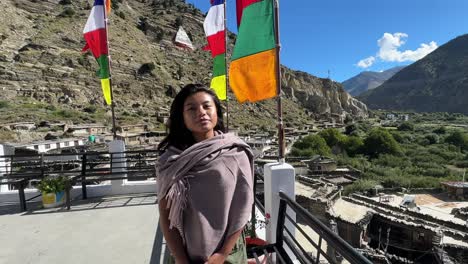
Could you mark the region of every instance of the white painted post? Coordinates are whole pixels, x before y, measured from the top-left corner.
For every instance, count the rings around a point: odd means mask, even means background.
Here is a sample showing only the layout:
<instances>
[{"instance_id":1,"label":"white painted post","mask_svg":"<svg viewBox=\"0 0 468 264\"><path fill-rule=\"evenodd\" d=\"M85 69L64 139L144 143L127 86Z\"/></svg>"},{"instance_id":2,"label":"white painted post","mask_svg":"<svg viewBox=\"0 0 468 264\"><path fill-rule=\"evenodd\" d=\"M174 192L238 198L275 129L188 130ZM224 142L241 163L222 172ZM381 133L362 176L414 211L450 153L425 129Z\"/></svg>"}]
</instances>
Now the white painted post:
<instances>
[{"instance_id":1,"label":"white painted post","mask_svg":"<svg viewBox=\"0 0 468 264\"><path fill-rule=\"evenodd\" d=\"M109 143L109 152L111 153L115 153L117 154L112 154L112 162L111 166L112 170L112 173L116 173L121 172L125 175L125 169L123 169L127 166L125 158L125 154L123 153L126 150L124 141L120 140L114 140ZM118 192L122 187L124 183L124 180L112 180L111 183L113 191L114 193L114 190Z\"/></svg>"},{"instance_id":2,"label":"white painted post","mask_svg":"<svg viewBox=\"0 0 468 264\"><path fill-rule=\"evenodd\" d=\"M293 200L295 200L295 173L294 169L290 164L284 163L269 163L264 165L264 183L265 193L264 191L265 199L265 214L271 216L266 227L266 240L270 243L276 243L276 233L280 202L279 191L281 191ZM285 227L295 236L295 227L286 217ZM296 216L292 209L288 208L287 213L295 222ZM290 250L285 247L285 248L292 260L296 259Z\"/></svg>"},{"instance_id":3,"label":"white painted post","mask_svg":"<svg viewBox=\"0 0 468 264\"><path fill-rule=\"evenodd\" d=\"M10 148L9 147L2 144L0 144L0 179L4 174L9 173L11 169L11 165L10 161L5 158L1 157L2 156L8 155L12 155L13 154ZM3 184L5 185L0 185L0 192L5 192L9 190L7 184Z\"/></svg>"}]
</instances>

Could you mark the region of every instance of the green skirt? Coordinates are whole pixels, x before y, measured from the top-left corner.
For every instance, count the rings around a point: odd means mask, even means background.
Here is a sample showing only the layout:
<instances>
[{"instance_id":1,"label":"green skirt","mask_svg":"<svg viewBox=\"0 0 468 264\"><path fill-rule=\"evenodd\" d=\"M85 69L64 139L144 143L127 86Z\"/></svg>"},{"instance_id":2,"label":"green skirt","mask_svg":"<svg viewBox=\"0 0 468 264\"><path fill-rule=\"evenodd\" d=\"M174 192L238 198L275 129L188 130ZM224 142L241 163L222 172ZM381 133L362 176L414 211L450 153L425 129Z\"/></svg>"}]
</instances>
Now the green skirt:
<instances>
[{"instance_id":1,"label":"green skirt","mask_svg":"<svg viewBox=\"0 0 468 264\"><path fill-rule=\"evenodd\" d=\"M246 245L244 232L242 232L241 235L232 250L230 254L224 263L227 264L243 264L247 263L247 260ZM164 263L167 264L173 264L175 263L175 259L170 254L168 258Z\"/></svg>"}]
</instances>

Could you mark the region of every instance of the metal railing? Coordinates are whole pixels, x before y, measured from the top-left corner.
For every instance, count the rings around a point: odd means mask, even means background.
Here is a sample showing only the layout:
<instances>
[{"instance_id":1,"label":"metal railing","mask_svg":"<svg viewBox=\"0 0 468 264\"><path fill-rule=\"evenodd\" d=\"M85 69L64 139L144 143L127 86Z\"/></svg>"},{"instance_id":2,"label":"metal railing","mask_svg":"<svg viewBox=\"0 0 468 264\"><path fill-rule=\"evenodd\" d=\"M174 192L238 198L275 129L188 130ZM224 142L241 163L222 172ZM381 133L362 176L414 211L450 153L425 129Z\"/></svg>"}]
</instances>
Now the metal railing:
<instances>
[{"instance_id":1,"label":"metal railing","mask_svg":"<svg viewBox=\"0 0 468 264\"><path fill-rule=\"evenodd\" d=\"M278 218L277 220L276 243L257 247L249 248L248 255L252 256L256 259L257 263L263 263L259 256L265 254L267 263L274 263L272 258L271 253L276 253L276 263L293 263L291 259L295 258L301 263L341 263L343 259L352 264L371 264L371 262L329 228L300 205L287 196L284 192L279 192L280 201ZM256 207L265 214L263 205L256 195L255 200ZM304 230L304 225L317 234L318 240L312 238L310 230ZM304 241L298 242L299 233L308 243L310 247L306 247ZM255 175L254 188L258 186L257 179L264 180L261 176ZM288 210L294 212L297 221L287 214ZM327 245L327 251L323 250L325 241ZM288 226L293 226L294 230L289 229ZM286 226L286 219L290 223ZM297 224L301 221L301 225Z\"/></svg>"},{"instance_id":2,"label":"metal railing","mask_svg":"<svg viewBox=\"0 0 468 264\"><path fill-rule=\"evenodd\" d=\"M10 155L0 156L0 185L8 184L13 189L18 189L21 209L22 211L26 211L26 202L39 196L32 197L27 200L25 198L24 189L28 187L34 187L33 185L45 177L50 176L64 176L68 178L71 185L81 183L83 200L87 198L86 186L109 180L116 180L125 179L129 181L146 180L155 177L155 166L157 159L159 153L155 150L140 150L138 151L112 152L91 152L48 154Z\"/></svg>"}]
</instances>

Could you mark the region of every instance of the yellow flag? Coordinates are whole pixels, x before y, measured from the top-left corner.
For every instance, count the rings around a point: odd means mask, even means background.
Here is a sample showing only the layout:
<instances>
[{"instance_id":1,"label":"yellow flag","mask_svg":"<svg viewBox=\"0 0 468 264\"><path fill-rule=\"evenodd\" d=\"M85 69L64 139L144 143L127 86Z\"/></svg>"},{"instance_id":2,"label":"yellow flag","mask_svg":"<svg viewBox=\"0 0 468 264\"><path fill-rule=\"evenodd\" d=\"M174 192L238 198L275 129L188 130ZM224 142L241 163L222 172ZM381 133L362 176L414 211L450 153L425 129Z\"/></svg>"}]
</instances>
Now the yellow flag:
<instances>
[{"instance_id":1,"label":"yellow flag","mask_svg":"<svg viewBox=\"0 0 468 264\"><path fill-rule=\"evenodd\" d=\"M108 78L106 79L101 79L101 84L103 92L104 97L107 105L111 105L112 101L111 96L110 84L110 80Z\"/></svg>"},{"instance_id":2,"label":"yellow flag","mask_svg":"<svg viewBox=\"0 0 468 264\"><path fill-rule=\"evenodd\" d=\"M212 79L211 82L210 86L215 92L219 100L226 100L226 75L220 75L222 76L217 76Z\"/></svg>"}]
</instances>

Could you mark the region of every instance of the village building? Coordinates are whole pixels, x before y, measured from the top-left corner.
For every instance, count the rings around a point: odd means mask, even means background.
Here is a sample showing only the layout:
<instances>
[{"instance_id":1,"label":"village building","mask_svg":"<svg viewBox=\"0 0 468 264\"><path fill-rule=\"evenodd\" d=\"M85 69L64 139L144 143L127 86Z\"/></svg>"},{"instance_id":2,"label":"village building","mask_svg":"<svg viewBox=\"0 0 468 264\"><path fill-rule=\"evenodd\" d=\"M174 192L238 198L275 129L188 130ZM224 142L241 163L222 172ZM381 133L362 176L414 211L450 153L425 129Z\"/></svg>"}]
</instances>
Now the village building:
<instances>
[{"instance_id":1,"label":"village building","mask_svg":"<svg viewBox=\"0 0 468 264\"><path fill-rule=\"evenodd\" d=\"M385 116L386 120L395 120L396 118L395 114L391 113L387 113Z\"/></svg>"},{"instance_id":2,"label":"village building","mask_svg":"<svg viewBox=\"0 0 468 264\"><path fill-rule=\"evenodd\" d=\"M125 125L117 126L116 131L117 129L117 133L140 133L148 131L148 125L146 124L137 124L133 125Z\"/></svg>"},{"instance_id":3,"label":"village building","mask_svg":"<svg viewBox=\"0 0 468 264\"><path fill-rule=\"evenodd\" d=\"M34 122L15 122L17 123L12 123L0 124L0 128L6 129L9 130L19 130L28 131L36 129L36 126Z\"/></svg>"},{"instance_id":4,"label":"village building","mask_svg":"<svg viewBox=\"0 0 468 264\"><path fill-rule=\"evenodd\" d=\"M4 145L14 149L14 154L23 153L46 153L52 151L60 150L70 148L75 148L79 146L83 146L85 141L83 138L65 138L63 139L50 140L40 141L36 141L28 143L5 143Z\"/></svg>"},{"instance_id":5,"label":"village building","mask_svg":"<svg viewBox=\"0 0 468 264\"><path fill-rule=\"evenodd\" d=\"M166 124L169 118L169 111L167 110L161 110L156 113L156 117L157 121L159 121L161 123Z\"/></svg>"},{"instance_id":6,"label":"village building","mask_svg":"<svg viewBox=\"0 0 468 264\"><path fill-rule=\"evenodd\" d=\"M69 125L67 131L71 132L72 135L77 136L92 135L103 134L108 133L108 128L105 126L101 124L83 124L79 125Z\"/></svg>"},{"instance_id":7,"label":"village building","mask_svg":"<svg viewBox=\"0 0 468 264\"><path fill-rule=\"evenodd\" d=\"M310 160L308 164L309 164L309 168L313 173L317 173L335 171L337 168L337 162L333 159L328 157L317 155Z\"/></svg>"},{"instance_id":8,"label":"village building","mask_svg":"<svg viewBox=\"0 0 468 264\"><path fill-rule=\"evenodd\" d=\"M441 184L442 186L447 192L450 198L458 200L468 200L468 182L442 182Z\"/></svg>"}]
</instances>

